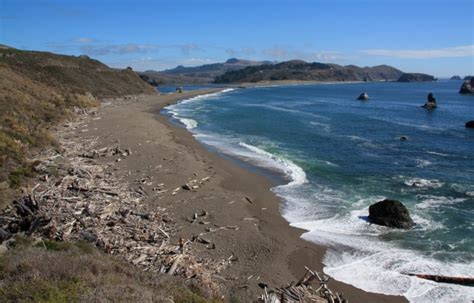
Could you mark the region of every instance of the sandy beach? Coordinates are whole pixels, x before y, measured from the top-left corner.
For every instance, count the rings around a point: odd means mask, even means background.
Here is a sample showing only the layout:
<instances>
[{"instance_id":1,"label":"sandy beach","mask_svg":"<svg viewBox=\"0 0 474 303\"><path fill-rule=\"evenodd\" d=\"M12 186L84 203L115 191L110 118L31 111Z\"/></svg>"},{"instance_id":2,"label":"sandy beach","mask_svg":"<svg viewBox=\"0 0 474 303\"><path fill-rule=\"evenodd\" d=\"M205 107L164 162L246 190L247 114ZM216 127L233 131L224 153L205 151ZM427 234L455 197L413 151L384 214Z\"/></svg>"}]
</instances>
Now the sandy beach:
<instances>
[{"instance_id":1,"label":"sandy beach","mask_svg":"<svg viewBox=\"0 0 474 303\"><path fill-rule=\"evenodd\" d=\"M168 117L160 114L160 110L169 104L201 94L215 93L219 89L211 89L163 95L141 95L131 102L106 104L99 110L98 119L93 119L79 135L84 138L98 137L101 145L108 146L117 142L123 147L129 148L134 152L110 168L117 175L132 184L143 177L153 181L142 185L148 196L147 201L151 206L166 208L178 232L170 239L178 244L180 238L189 239L211 227L230 227L208 234L206 238L213 246L193 242L190 248L199 258L210 260L233 260L231 265L214 277L221 287L227 301L234 297L243 302L254 301L262 291L257 284L262 281L272 287L284 286L302 277L305 265L321 272L324 248L300 239L302 230L290 227L279 211L280 201L269 189L275 185L270 179L247 170L234 163L206 150L186 129L170 122ZM334 290L343 294L351 302L406 302L403 297L388 296L368 293L332 279L328 285ZM198 188L191 190L179 189L174 195L170 192L195 179L209 180ZM159 183L171 190L166 193L155 192L152 188ZM206 213L205 220L192 220L194 215Z\"/></svg>"}]
</instances>

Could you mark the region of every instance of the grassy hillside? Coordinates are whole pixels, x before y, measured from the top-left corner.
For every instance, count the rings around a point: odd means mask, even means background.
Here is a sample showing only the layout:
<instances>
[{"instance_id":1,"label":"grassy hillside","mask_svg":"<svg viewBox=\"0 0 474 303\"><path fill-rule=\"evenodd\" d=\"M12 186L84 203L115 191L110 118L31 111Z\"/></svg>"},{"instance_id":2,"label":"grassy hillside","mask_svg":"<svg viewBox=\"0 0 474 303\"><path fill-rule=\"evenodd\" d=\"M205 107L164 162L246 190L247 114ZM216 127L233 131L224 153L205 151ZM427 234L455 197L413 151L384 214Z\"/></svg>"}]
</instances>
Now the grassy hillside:
<instances>
[{"instance_id":1,"label":"grassy hillside","mask_svg":"<svg viewBox=\"0 0 474 303\"><path fill-rule=\"evenodd\" d=\"M352 65L344 66L333 64L318 63L318 62L309 63L299 60L292 60L275 64L266 64L258 66L251 66L239 70L229 71L217 77L214 82L217 83L236 83L268 81L294 80L309 81L381 81L386 80L395 81L402 75L402 71L386 65L382 65L373 67L360 67Z\"/></svg>"},{"instance_id":2,"label":"grassy hillside","mask_svg":"<svg viewBox=\"0 0 474 303\"><path fill-rule=\"evenodd\" d=\"M158 279L156 274L139 270L131 264L100 252L96 248L85 242L60 242L49 240L35 242L31 239L18 237L15 240L15 246L4 254L0 254L0 302L176 302L217 303L223 300L207 299L201 295L202 291L197 285L186 284L179 278L161 274Z\"/></svg>"},{"instance_id":3,"label":"grassy hillside","mask_svg":"<svg viewBox=\"0 0 474 303\"><path fill-rule=\"evenodd\" d=\"M192 67L177 66L176 68L171 69L159 72L151 71L139 72L140 75L147 76L149 79L154 80L159 84L200 84L213 82L215 78L229 71L234 71L242 69L249 66L256 66L264 64L272 64L268 61L256 61L231 58L225 62L208 64Z\"/></svg>"},{"instance_id":4,"label":"grassy hillside","mask_svg":"<svg viewBox=\"0 0 474 303\"><path fill-rule=\"evenodd\" d=\"M0 201L6 201L11 193L10 189L14 189L19 186L24 178L33 174L26 159L27 153L33 149L46 146L54 143L48 133L48 128L52 125L71 114L71 110L75 107L83 108L98 105L98 99L104 97L116 97L121 95L153 92L153 89L144 82L132 70L118 70L112 69L97 61L84 56L79 57L59 55L45 52L23 51L6 47L0 47Z\"/></svg>"}]
</instances>

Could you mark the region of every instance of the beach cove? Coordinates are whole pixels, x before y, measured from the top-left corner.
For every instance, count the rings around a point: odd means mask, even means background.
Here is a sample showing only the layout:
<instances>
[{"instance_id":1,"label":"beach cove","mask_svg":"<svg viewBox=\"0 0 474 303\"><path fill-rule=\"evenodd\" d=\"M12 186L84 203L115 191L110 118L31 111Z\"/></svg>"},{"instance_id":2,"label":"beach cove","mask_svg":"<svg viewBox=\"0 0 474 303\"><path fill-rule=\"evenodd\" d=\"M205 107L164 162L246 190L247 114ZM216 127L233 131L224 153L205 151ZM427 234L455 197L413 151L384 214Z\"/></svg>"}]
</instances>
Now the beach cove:
<instances>
[{"instance_id":1,"label":"beach cove","mask_svg":"<svg viewBox=\"0 0 474 303\"><path fill-rule=\"evenodd\" d=\"M307 230L302 238L330 248L324 259L326 273L365 290L393 294L403 294L415 302L460 300L464 302L472 295L469 287L434 283L408 277L407 273L423 272L468 277L472 274L470 240L471 162L472 133L463 127L462 122L470 117L470 99L457 94L457 83L446 81L435 83L418 83L410 84L382 83L324 84L297 86L263 87L229 91L223 94L196 97L166 108L165 112L187 128L209 149L249 169L272 179L276 185L271 190L284 200L279 211L292 225ZM385 198L399 199L408 206L416 225L410 231L394 230L367 224L368 205ZM420 107L427 91L433 91L442 103L435 112ZM372 99L364 103L354 99L360 91L369 91Z\"/></svg>"},{"instance_id":2,"label":"beach cove","mask_svg":"<svg viewBox=\"0 0 474 303\"><path fill-rule=\"evenodd\" d=\"M215 93L219 90L189 91L182 94L139 96L136 102L113 106L102 107L99 114L103 119L92 121L88 126L89 131L83 133L84 136L98 136L102 144L106 146L118 140L122 146L130 146L134 152L130 156L118 163L116 172L130 182L145 174L173 189L179 188L191 178L210 176L210 181L195 191L182 190L174 196L168 195L164 198L154 197L150 194L149 203L165 208L176 221L179 232L173 236L172 241L178 242L180 237L189 238L205 230L207 226L200 224L192 224L188 221L196 213L206 212L212 225L221 226L239 226L238 230L230 229L215 233L208 238L215 244L215 249L206 249L204 245L194 253L205 258L220 259L234 256L237 261L220 274L224 286L227 300L234 297L244 301L254 300L262 291L257 284L262 281L273 287L283 286L300 278L304 273L304 265L321 272L322 268L321 260L325 252L324 248L300 239L302 230L290 227L279 212L280 200L269 190L276 185L266 178L248 171L239 166L208 151L186 130L169 122L168 117L158 114L162 108L176 102L202 94ZM401 302L406 301L401 297L387 296L368 293L332 279L329 284L332 289L341 293L352 302L376 301L381 302ZM154 192L144 184L144 189L148 192Z\"/></svg>"}]
</instances>

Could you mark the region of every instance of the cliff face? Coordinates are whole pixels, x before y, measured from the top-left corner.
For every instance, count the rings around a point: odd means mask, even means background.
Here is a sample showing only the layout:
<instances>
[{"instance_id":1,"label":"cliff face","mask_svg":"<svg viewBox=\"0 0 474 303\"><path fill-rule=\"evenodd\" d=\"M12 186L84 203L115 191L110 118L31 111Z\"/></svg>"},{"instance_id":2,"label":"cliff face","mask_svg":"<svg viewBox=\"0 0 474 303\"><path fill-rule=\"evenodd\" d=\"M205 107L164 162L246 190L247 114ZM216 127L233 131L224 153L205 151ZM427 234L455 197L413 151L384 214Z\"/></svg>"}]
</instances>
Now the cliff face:
<instances>
[{"instance_id":1,"label":"cliff face","mask_svg":"<svg viewBox=\"0 0 474 303\"><path fill-rule=\"evenodd\" d=\"M32 173L28 165L25 161L27 153L32 149L49 145L52 141L47 129L56 122L71 114L71 110L75 107L83 108L98 105L97 97L115 97L127 94L150 93L155 91L130 70L118 70L112 69L97 61L84 56L79 57L58 55L44 52L24 51L6 47L0 47L0 201L2 189L18 186L22 178Z\"/></svg>"},{"instance_id":2,"label":"cliff face","mask_svg":"<svg viewBox=\"0 0 474 303\"><path fill-rule=\"evenodd\" d=\"M397 82L423 82L436 81L435 77L430 75L419 73L406 73L402 75L401 75Z\"/></svg>"},{"instance_id":3,"label":"cliff face","mask_svg":"<svg viewBox=\"0 0 474 303\"><path fill-rule=\"evenodd\" d=\"M399 78L402 74L402 72L392 67L384 65L372 67L360 67L352 65L346 66L342 66L334 64L328 64L315 62L309 63L299 60L292 60L275 64L267 64L249 67L240 70L227 72L224 74L215 78L215 83L237 83L267 81L292 80L311 81L393 81Z\"/></svg>"}]
</instances>

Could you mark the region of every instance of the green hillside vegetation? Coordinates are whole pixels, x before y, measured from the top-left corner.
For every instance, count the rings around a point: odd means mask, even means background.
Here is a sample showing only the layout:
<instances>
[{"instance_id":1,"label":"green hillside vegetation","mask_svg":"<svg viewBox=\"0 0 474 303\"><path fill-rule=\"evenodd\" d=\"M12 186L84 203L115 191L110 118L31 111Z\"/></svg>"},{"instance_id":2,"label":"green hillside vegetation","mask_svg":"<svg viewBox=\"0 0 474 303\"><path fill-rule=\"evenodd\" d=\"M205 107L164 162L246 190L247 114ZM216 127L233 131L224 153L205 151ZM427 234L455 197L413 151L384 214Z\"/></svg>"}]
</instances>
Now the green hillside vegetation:
<instances>
[{"instance_id":1,"label":"green hillside vegetation","mask_svg":"<svg viewBox=\"0 0 474 303\"><path fill-rule=\"evenodd\" d=\"M299 60L292 60L275 64L265 64L257 66L251 66L239 70L229 71L215 78L214 83L254 83L262 81L281 81L288 80L311 81L395 81L404 73L399 70L386 65L382 65L373 67L360 67L352 65L344 66L316 62L310 63Z\"/></svg>"},{"instance_id":2,"label":"green hillside vegetation","mask_svg":"<svg viewBox=\"0 0 474 303\"><path fill-rule=\"evenodd\" d=\"M34 174L27 160L27 153L34 149L54 144L48 131L51 126L71 115L73 108L84 108L99 105L98 98L109 97L115 97L127 94L150 93L154 90L144 82L131 70L116 70L86 56L77 57L60 55L45 52L25 51L1 46L0 51L0 201L6 201L12 193L11 189L17 188L25 178Z\"/></svg>"},{"instance_id":3,"label":"green hillside vegetation","mask_svg":"<svg viewBox=\"0 0 474 303\"><path fill-rule=\"evenodd\" d=\"M201 84L213 82L215 78L229 71L241 70L242 69L249 66L256 66L264 64L272 64L268 61L256 61L231 58L224 62L220 63L205 64L203 65L191 67L178 66L175 68L159 72L150 70L143 72L139 72L140 76L145 76L151 80L154 80L158 85L175 84Z\"/></svg>"}]
</instances>

